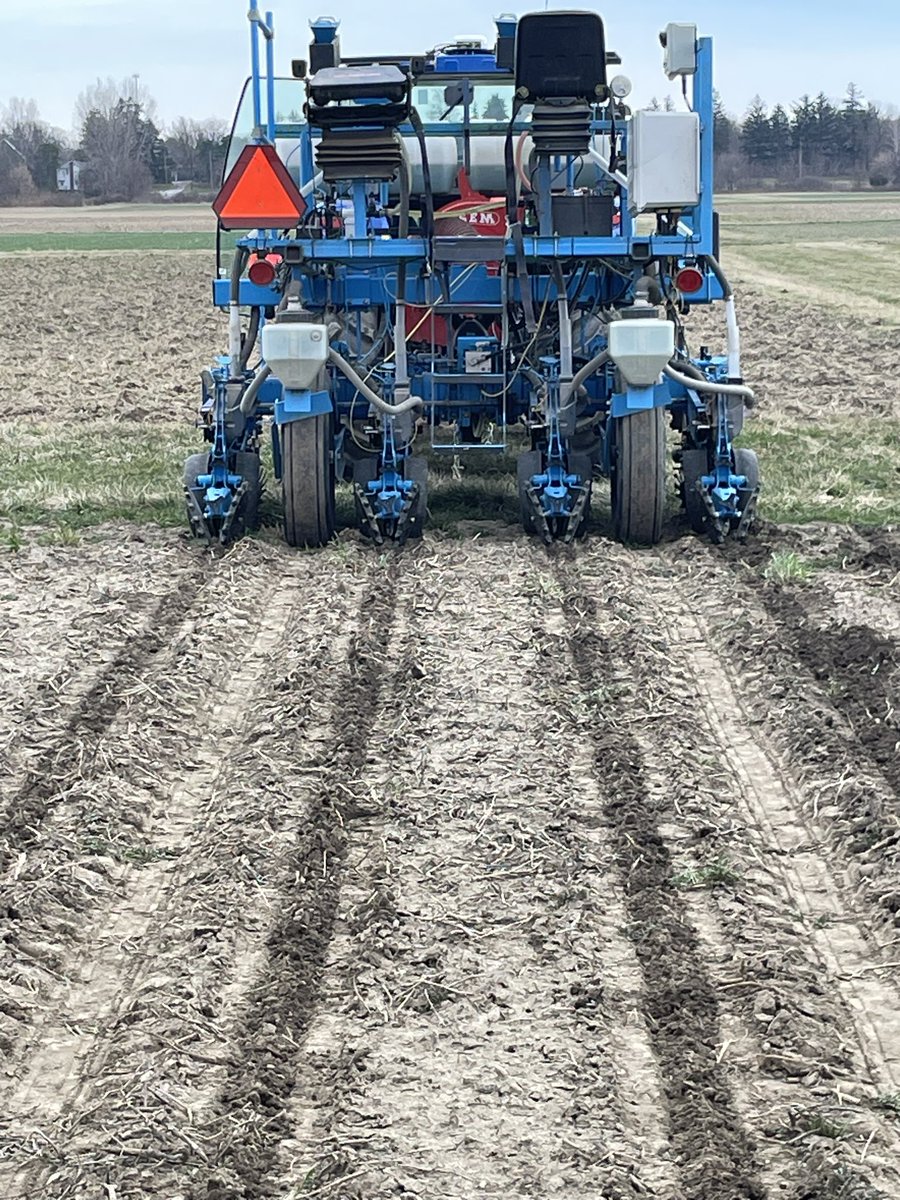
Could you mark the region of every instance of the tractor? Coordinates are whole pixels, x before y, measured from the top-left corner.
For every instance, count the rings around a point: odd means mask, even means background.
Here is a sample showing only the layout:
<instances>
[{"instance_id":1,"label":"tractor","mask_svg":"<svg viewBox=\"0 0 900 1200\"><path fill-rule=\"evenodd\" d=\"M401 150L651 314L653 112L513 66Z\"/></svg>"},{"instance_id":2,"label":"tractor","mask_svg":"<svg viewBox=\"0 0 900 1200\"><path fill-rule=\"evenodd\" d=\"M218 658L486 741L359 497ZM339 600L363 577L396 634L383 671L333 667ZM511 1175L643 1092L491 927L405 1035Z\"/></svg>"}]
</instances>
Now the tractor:
<instances>
[{"instance_id":1,"label":"tractor","mask_svg":"<svg viewBox=\"0 0 900 1200\"><path fill-rule=\"evenodd\" d=\"M283 490L284 535L290 546L321 547L336 533L336 485L351 485L359 529L377 545L422 536L428 514L428 467L444 456L517 454L517 488L522 527L545 542L571 542L586 531L596 481L609 478L614 536L626 543L653 545L662 537L671 457L689 525L714 541L747 536L761 488L756 454L735 444L754 394L743 380L734 293L720 265L713 191L713 58L711 41L690 24L670 23L660 36L667 79L678 82L684 105L670 112L630 109L631 87L598 13L554 10L497 18L495 38L464 37L419 54L344 56L335 19L313 19L308 58L291 60L291 76L275 77L273 15L249 10L252 69L235 116L222 188L213 205L219 223L213 302L228 317L228 349L202 376L200 422L207 446L185 463L184 489L190 525L198 537L225 543L258 524L262 483L260 444L271 435L273 471ZM688 345L685 318L695 304L723 304L727 354Z\"/></svg>"}]
</instances>

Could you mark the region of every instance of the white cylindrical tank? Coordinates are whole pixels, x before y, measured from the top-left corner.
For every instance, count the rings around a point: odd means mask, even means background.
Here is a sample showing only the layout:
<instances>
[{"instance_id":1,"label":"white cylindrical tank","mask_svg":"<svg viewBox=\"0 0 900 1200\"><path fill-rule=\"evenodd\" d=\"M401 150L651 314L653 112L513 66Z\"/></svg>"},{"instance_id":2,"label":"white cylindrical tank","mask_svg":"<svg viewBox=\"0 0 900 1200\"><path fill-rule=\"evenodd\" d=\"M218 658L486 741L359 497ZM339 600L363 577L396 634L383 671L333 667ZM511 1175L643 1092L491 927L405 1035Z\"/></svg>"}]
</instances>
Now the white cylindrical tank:
<instances>
[{"instance_id":1,"label":"white cylindrical tank","mask_svg":"<svg viewBox=\"0 0 900 1200\"><path fill-rule=\"evenodd\" d=\"M675 331L673 322L652 317L618 319L610 323L608 341L610 355L628 385L637 388L651 387L657 383L661 373L674 354Z\"/></svg>"},{"instance_id":2,"label":"white cylindrical tank","mask_svg":"<svg viewBox=\"0 0 900 1200\"><path fill-rule=\"evenodd\" d=\"M309 390L327 361L329 345L327 326L294 321L267 322L262 331L262 354L267 365L288 390Z\"/></svg>"}]
</instances>

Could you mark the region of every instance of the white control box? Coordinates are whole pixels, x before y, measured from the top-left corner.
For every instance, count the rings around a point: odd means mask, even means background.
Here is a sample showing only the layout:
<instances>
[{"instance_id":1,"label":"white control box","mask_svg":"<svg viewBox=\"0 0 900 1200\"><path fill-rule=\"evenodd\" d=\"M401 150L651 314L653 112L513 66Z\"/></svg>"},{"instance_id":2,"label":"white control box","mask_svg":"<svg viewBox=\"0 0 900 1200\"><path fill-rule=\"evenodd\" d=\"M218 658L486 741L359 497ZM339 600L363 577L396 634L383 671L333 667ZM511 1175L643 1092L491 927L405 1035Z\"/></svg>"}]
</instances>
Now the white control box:
<instances>
[{"instance_id":1,"label":"white control box","mask_svg":"<svg viewBox=\"0 0 900 1200\"><path fill-rule=\"evenodd\" d=\"M696 24L678 23L670 23L665 30L664 69L670 81L679 76L695 75L697 67L697 28Z\"/></svg>"},{"instance_id":2,"label":"white control box","mask_svg":"<svg viewBox=\"0 0 900 1200\"><path fill-rule=\"evenodd\" d=\"M323 325L289 321L285 322L269 322L263 327L261 341L263 358L274 374L282 383L287 390L303 391L311 388L328 359L329 344L327 327Z\"/></svg>"},{"instance_id":3,"label":"white control box","mask_svg":"<svg viewBox=\"0 0 900 1200\"><path fill-rule=\"evenodd\" d=\"M698 204L700 196L700 116L693 112L674 112L636 111L630 119L628 149L628 187L630 211L634 216L642 212L685 208Z\"/></svg>"},{"instance_id":4,"label":"white control box","mask_svg":"<svg viewBox=\"0 0 900 1200\"><path fill-rule=\"evenodd\" d=\"M673 322L652 317L638 317L612 321L609 326L608 348L610 355L628 385L638 388L650 387L656 384L662 371L674 353L675 335Z\"/></svg>"}]
</instances>

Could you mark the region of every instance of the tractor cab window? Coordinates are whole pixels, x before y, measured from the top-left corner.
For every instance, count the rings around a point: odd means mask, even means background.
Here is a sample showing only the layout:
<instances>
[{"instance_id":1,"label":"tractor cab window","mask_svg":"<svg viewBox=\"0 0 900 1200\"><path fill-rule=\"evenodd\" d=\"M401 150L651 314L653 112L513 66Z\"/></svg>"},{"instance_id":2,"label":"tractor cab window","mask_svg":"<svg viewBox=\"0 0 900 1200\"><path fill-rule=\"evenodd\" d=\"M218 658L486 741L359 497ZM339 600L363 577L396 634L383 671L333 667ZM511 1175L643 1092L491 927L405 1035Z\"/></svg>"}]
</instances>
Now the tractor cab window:
<instances>
[{"instance_id":1,"label":"tractor cab window","mask_svg":"<svg viewBox=\"0 0 900 1200\"><path fill-rule=\"evenodd\" d=\"M413 88L413 101L424 124L462 124L464 108L460 95L467 84L471 87L469 112L471 124L476 125L507 124L511 116L514 97L514 88L511 84L495 81L443 77L427 84L421 84Z\"/></svg>"},{"instance_id":2,"label":"tractor cab window","mask_svg":"<svg viewBox=\"0 0 900 1200\"><path fill-rule=\"evenodd\" d=\"M306 86L303 80L291 78L276 78L275 83L275 122L279 129L277 141L290 134L290 127L298 127L306 124L303 112L306 99ZM225 178L231 170L241 151L252 140L254 128L253 96L251 82L248 78L244 86L233 123L225 169ZM263 132L265 131L266 111L266 90L263 82L262 91L262 110Z\"/></svg>"}]
</instances>

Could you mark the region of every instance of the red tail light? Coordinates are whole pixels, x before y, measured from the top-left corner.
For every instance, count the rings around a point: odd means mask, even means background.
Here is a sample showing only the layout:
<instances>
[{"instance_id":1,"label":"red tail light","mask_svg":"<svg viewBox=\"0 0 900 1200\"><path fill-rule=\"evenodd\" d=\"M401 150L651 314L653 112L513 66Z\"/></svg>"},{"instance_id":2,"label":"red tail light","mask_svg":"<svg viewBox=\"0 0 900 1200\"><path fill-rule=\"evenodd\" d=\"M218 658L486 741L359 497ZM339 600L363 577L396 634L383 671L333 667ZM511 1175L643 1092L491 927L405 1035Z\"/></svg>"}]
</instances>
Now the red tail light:
<instances>
[{"instance_id":1,"label":"red tail light","mask_svg":"<svg viewBox=\"0 0 900 1200\"><path fill-rule=\"evenodd\" d=\"M684 294L692 294L701 290L705 282L705 275L698 267L688 266L680 269L675 278L675 282L679 291Z\"/></svg>"},{"instance_id":2,"label":"red tail light","mask_svg":"<svg viewBox=\"0 0 900 1200\"><path fill-rule=\"evenodd\" d=\"M268 286L272 284L276 276L276 267L266 259L257 259L250 265L248 273L250 281L254 284L260 286Z\"/></svg>"}]
</instances>

